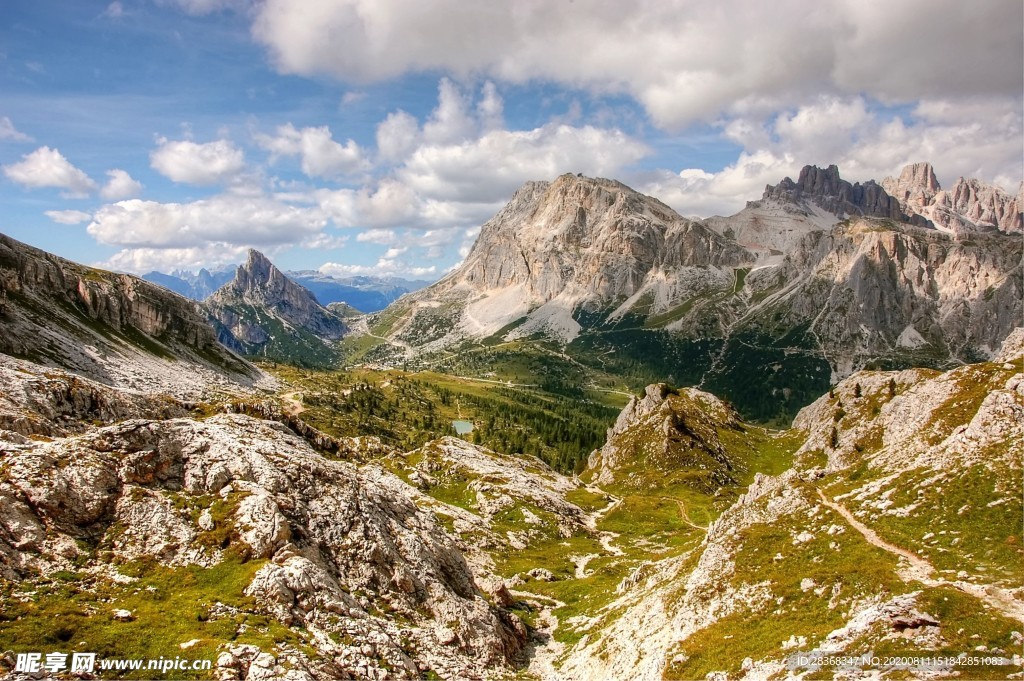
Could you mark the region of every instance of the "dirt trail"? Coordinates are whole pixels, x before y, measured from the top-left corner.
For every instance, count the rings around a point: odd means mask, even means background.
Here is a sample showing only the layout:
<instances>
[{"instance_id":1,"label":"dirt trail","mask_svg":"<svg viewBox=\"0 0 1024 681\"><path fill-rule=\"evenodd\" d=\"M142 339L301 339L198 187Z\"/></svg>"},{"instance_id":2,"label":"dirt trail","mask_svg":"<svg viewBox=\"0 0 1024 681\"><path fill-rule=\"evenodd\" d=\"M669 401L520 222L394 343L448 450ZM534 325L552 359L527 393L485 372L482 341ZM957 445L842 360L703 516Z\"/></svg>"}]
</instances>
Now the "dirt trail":
<instances>
[{"instance_id":1,"label":"dirt trail","mask_svg":"<svg viewBox=\"0 0 1024 681\"><path fill-rule=\"evenodd\" d=\"M882 539L878 534L855 518L845 507L828 499L819 488L817 493L824 505L838 513L871 544L906 560L909 565L897 571L898 576L904 581L918 581L930 587L947 586L971 595L995 608L1007 617L1024 623L1024 604L1007 590L993 585L972 583L960 580L953 581L932 577L936 572L935 568L925 559L909 551Z\"/></svg>"},{"instance_id":2,"label":"dirt trail","mask_svg":"<svg viewBox=\"0 0 1024 681\"><path fill-rule=\"evenodd\" d=\"M296 416L305 410L298 392L289 392L281 395L281 398L285 404L285 412L293 416Z\"/></svg>"},{"instance_id":3,"label":"dirt trail","mask_svg":"<svg viewBox=\"0 0 1024 681\"><path fill-rule=\"evenodd\" d=\"M622 503L622 498L613 496L594 486L588 486L587 491L604 495L610 499L610 503L605 507L591 513L586 517L585 522L586 527L598 535L599 539L604 550L614 556L621 556L625 554L620 548L613 545L612 542L619 537L619 534L611 531L599 531L597 528L598 521L612 511Z\"/></svg>"},{"instance_id":4,"label":"dirt trail","mask_svg":"<svg viewBox=\"0 0 1024 681\"><path fill-rule=\"evenodd\" d=\"M539 609L536 627L524 651L529 663L528 671L543 681L559 681L563 678L556 668L555 663L564 652L565 644L554 640L553 635L559 625L559 619L553 614L553 610L563 607L565 603L554 599L530 592L510 590L511 594L518 599L522 600Z\"/></svg>"},{"instance_id":5,"label":"dirt trail","mask_svg":"<svg viewBox=\"0 0 1024 681\"><path fill-rule=\"evenodd\" d=\"M681 500L670 497L661 497L662 499L675 502L678 506L681 518L683 522L692 527L703 532L707 531L707 526L701 526L691 521L686 510L685 503Z\"/></svg>"}]
</instances>

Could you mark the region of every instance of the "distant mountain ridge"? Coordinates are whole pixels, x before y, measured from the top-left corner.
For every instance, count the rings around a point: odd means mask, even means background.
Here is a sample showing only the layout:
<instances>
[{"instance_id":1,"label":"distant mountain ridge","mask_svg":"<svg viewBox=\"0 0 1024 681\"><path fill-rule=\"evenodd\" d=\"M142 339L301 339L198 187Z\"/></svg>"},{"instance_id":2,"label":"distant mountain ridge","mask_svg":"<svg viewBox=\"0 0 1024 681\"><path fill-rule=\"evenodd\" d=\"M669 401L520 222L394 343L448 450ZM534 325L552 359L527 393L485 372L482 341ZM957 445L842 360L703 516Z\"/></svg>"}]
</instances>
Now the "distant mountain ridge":
<instances>
[{"instance_id":1,"label":"distant mountain ridge","mask_svg":"<svg viewBox=\"0 0 1024 681\"><path fill-rule=\"evenodd\" d=\"M960 177L949 191L943 190L935 176L934 170L930 163L915 163L904 168L898 178L886 177L880 185L898 200L904 210L928 220L937 228L957 234L967 234L979 231L998 231L1008 233L1021 233L1024 229L1024 182L1015 198L999 188L976 179Z\"/></svg>"},{"instance_id":2,"label":"distant mountain ridge","mask_svg":"<svg viewBox=\"0 0 1024 681\"><path fill-rule=\"evenodd\" d=\"M112 386L196 394L221 384L254 384L263 374L219 344L212 329L191 301L131 275L117 274L80 265L0 235L0 315L3 331L0 335L0 352L47 365L61 367Z\"/></svg>"},{"instance_id":3,"label":"distant mountain ridge","mask_svg":"<svg viewBox=\"0 0 1024 681\"><path fill-rule=\"evenodd\" d=\"M285 271L290 279L302 285L313 293L319 304L326 307L332 303L345 303L362 312L375 312L383 309L403 295L427 286L432 282L417 280L409 280L398 277L374 277L368 276L334 277L315 270ZM142 278L165 287L179 294L198 301L204 301L234 277L235 267L210 271L204 268L196 272L176 270L169 274L154 271L144 274Z\"/></svg>"},{"instance_id":4,"label":"distant mountain ridge","mask_svg":"<svg viewBox=\"0 0 1024 681\"><path fill-rule=\"evenodd\" d=\"M160 285L188 298L199 301L203 301L233 278L235 267L231 267L212 271L202 267L197 273L185 270L176 270L169 274L153 271L141 276L146 280Z\"/></svg>"}]
</instances>

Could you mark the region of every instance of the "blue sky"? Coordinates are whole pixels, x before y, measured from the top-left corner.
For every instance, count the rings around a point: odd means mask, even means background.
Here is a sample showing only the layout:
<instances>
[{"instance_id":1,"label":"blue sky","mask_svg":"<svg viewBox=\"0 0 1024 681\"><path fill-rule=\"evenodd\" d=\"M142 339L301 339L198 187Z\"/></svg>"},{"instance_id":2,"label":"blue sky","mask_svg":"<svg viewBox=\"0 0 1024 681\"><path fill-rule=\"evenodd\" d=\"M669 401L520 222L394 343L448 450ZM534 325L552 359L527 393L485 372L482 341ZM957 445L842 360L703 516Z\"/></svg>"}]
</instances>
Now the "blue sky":
<instances>
[{"instance_id":1,"label":"blue sky","mask_svg":"<svg viewBox=\"0 0 1024 681\"><path fill-rule=\"evenodd\" d=\"M465 4L451 0L304 0L126 0L101 2L35 0L0 3L0 232L75 260L138 273L240 262L247 247L260 248L287 269L318 269L331 274L386 274L438 278L463 258L481 225L527 180L549 180L566 171L613 177L666 201L684 215L730 214L806 163L836 163L849 180L881 179L913 161L930 160L945 186L961 175L974 176L1016 192L1022 176L1022 5L1016 0L984 3L859 1L750 3L653 0L630 4L592 1Z\"/></svg>"}]
</instances>

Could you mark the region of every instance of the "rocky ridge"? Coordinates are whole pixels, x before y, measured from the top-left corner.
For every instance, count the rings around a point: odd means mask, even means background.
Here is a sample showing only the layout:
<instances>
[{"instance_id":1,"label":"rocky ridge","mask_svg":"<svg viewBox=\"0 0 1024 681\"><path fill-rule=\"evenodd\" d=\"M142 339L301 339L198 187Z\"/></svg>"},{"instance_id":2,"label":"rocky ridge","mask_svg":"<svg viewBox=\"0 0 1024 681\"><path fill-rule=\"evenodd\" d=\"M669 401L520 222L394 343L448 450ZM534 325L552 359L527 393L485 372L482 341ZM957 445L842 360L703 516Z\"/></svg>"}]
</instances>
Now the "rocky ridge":
<instances>
[{"instance_id":1,"label":"rocky ridge","mask_svg":"<svg viewBox=\"0 0 1024 681\"><path fill-rule=\"evenodd\" d=\"M994 362L967 366L944 373L926 370L856 373L802 412L793 426L805 438L792 468L777 476L757 475L745 494L712 523L699 547L646 565L599 617L600 625L563 656L562 678L762 678L801 670L792 653L860 654L868 650L896 650L933 657L957 649L984 651L1000 662L983 673L999 676L1022 670L1020 626L1024 623L1024 576L1020 572L1021 462L1014 445L1024 439L1024 355L1021 347L1024 329L1015 330ZM638 426L659 408L649 394L647 409L632 402L617 430ZM935 670L911 669L912 677L928 677ZM890 669L881 676L906 672Z\"/></svg>"},{"instance_id":2,"label":"rocky ridge","mask_svg":"<svg viewBox=\"0 0 1024 681\"><path fill-rule=\"evenodd\" d=\"M684 373L687 382L710 388L734 402L744 414L766 417L742 390L743 380L731 372L747 363L779 365L760 390L791 395L797 406L864 365L943 367L991 356L1018 320L1024 277L1020 239L997 229L972 231L969 238L933 226L914 205L942 194L930 166L909 167L900 183L886 182L904 203L875 182L853 183L842 179L837 168L805 167L796 181L786 178L735 216L696 221L683 219L664 205L614 181L566 175L551 183L526 183L501 212L485 224L466 262L445 279L368 318L365 332L385 342L368 355L388 362L413 361L429 367L467 342L536 339L560 344L568 356L596 369L607 365L594 358L621 355L634 362L653 363L662 374ZM655 346L645 357L633 357L629 345ZM956 210L974 211L977 203L958 202ZM780 341L791 351L779 356Z\"/></svg>"},{"instance_id":3,"label":"rocky ridge","mask_svg":"<svg viewBox=\"0 0 1024 681\"><path fill-rule=\"evenodd\" d=\"M998 187L988 184L977 179L960 177L949 190L943 190L935 177L933 168L927 163L915 163L904 168L898 178L887 177L880 184L901 203L903 210L926 219L937 228L959 235L966 235L981 231L1000 231L1006 233L1021 233L1024 228L1024 205L1020 193L1015 197L1008 194Z\"/></svg>"},{"instance_id":4,"label":"rocky ridge","mask_svg":"<svg viewBox=\"0 0 1024 681\"><path fill-rule=\"evenodd\" d=\"M108 385L143 390L196 395L215 389L236 389L268 380L265 375L224 348L192 302L135 277L85 267L0 235L0 316L4 327L0 339L0 352L67 369Z\"/></svg>"},{"instance_id":5,"label":"rocky ridge","mask_svg":"<svg viewBox=\"0 0 1024 681\"><path fill-rule=\"evenodd\" d=\"M8 581L87 566L97 577L91 593L132 579L97 557L111 550L123 567L154 558L163 568L257 566L235 618L267 614L285 626L301 625L316 655L300 654L280 669L308 678L418 678L429 669L445 678L476 678L514 662L526 636L524 626L513 616L487 603L463 557L432 513L418 509L403 482L379 468L325 460L283 425L242 415L219 415L200 423L189 419L132 420L50 443L4 443L2 494L8 512L0 522L0 569ZM235 654L220 657L224 679L242 663ZM139 626L168 627L169 621L138 622ZM211 593L209 605L231 593ZM75 543L87 538L91 549ZM88 590L79 599L91 603Z\"/></svg>"}]
</instances>

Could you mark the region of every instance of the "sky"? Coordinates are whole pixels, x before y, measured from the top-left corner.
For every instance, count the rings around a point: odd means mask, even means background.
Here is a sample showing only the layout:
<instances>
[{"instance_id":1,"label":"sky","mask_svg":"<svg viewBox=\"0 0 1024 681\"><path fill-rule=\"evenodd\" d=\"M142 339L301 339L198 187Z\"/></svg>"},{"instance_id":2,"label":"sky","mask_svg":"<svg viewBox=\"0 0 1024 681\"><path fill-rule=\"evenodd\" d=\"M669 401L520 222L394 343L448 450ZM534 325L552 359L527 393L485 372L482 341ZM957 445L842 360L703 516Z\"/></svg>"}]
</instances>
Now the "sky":
<instances>
[{"instance_id":1,"label":"sky","mask_svg":"<svg viewBox=\"0 0 1024 681\"><path fill-rule=\"evenodd\" d=\"M375 275L435 280L459 265L480 229L524 182L573 173L614 178L664 201L685 216L730 215L806 164L836 164L848 181L879 180L916 161L931 161L943 187L965 175L1017 192L1024 174L1024 7L1019 0L817 0L634 0L526 0L482 2L455 0L2 0L0 18L0 232L79 262L133 273L219 267L242 261L248 248L258 248L285 269L316 269L333 276Z\"/></svg>"}]
</instances>

